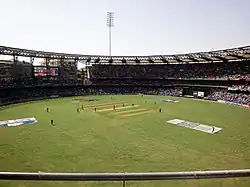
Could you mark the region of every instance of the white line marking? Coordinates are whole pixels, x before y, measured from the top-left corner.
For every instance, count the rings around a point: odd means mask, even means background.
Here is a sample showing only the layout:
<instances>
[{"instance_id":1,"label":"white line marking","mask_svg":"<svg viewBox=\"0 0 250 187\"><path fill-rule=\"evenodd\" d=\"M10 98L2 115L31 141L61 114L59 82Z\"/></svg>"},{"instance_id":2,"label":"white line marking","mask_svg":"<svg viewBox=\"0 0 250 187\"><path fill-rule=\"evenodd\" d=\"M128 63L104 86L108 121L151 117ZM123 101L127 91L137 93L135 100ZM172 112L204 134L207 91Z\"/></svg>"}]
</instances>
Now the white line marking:
<instances>
[{"instance_id":1,"label":"white line marking","mask_svg":"<svg viewBox=\"0 0 250 187\"><path fill-rule=\"evenodd\" d=\"M223 129L218 127L206 125L198 123L187 121L178 119L175 119L167 121L169 123L184 127L200 131L212 134L219 132L219 131Z\"/></svg>"}]
</instances>

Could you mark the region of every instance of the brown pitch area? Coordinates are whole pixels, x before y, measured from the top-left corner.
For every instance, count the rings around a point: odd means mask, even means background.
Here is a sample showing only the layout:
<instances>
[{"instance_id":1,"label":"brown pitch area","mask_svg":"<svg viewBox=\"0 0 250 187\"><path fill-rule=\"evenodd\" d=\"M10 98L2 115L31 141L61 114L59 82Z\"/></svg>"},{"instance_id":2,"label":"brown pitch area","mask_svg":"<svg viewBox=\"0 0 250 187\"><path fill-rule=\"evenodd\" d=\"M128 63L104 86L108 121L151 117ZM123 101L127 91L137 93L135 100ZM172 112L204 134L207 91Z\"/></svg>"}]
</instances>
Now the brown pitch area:
<instances>
[{"instance_id":1,"label":"brown pitch area","mask_svg":"<svg viewBox=\"0 0 250 187\"><path fill-rule=\"evenodd\" d=\"M118 116L118 118L123 118L133 116L147 114L149 114L157 111L157 109L153 109L153 110L137 111L138 112L128 113L123 114L125 113L121 114L123 115Z\"/></svg>"},{"instance_id":2,"label":"brown pitch area","mask_svg":"<svg viewBox=\"0 0 250 187\"><path fill-rule=\"evenodd\" d=\"M141 105L136 105L132 106L131 104L131 106L117 107L115 109L111 108L102 109L95 111L98 112L103 112L107 111L120 110L128 108L138 107Z\"/></svg>"},{"instance_id":3,"label":"brown pitch area","mask_svg":"<svg viewBox=\"0 0 250 187\"><path fill-rule=\"evenodd\" d=\"M124 102L122 101L120 102L106 103L89 105L84 106L84 108L91 108L104 106L108 106L112 105L121 104Z\"/></svg>"},{"instance_id":4,"label":"brown pitch area","mask_svg":"<svg viewBox=\"0 0 250 187\"><path fill-rule=\"evenodd\" d=\"M124 114L137 112L141 111L139 112L144 111L146 111L150 109L143 108L141 109L136 109L132 110L122 111L116 112L116 114Z\"/></svg>"}]
</instances>

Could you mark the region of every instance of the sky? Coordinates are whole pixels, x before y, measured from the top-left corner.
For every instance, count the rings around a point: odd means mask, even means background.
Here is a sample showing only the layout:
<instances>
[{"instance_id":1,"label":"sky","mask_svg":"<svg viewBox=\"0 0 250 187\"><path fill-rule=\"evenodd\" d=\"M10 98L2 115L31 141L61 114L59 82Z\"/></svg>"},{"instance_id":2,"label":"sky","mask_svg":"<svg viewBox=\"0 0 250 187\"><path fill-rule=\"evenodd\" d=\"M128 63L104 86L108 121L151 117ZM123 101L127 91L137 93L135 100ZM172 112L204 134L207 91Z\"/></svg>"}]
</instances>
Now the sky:
<instances>
[{"instance_id":1,"label":"sky","mask_svg":"<svg viewBox=\"0 0 250 187\"><path fill-rule=\"evenodd\" d=\"M114 12L114 26L112 29L112 56L125 55L164 55L206 51L244 46L250 44L250 13L249 9L250 5L250 0L0 0L0 45L21 48L58 52L92 55L109 55L109 34L107 26L107 11Z\"/></svg>"}]
</instances>

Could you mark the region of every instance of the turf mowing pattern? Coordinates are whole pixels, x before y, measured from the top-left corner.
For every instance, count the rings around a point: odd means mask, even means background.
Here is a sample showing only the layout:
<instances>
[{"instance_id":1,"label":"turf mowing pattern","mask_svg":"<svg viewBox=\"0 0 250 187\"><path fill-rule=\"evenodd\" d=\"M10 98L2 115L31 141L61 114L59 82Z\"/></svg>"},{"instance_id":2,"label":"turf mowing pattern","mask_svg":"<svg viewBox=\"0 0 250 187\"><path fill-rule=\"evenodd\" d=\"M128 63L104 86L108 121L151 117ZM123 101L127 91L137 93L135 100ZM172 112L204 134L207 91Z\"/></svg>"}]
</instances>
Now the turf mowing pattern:
<instances>
[{"instance_id":1,"label":"turf mowing pattern","mask_svg":"<svg viewBox=\"0 0 250 187\"><path fill-rule=\"evenodd\" d=\"M136 95L134 96L111 96L88 96L87 99L99 99L98 101L71 103L76 99L83 99L87 97L74 97L40 101L7 106L0 108L0 120L16 119L28 117L34 117L39 121L33 125L25 125L17 127L0 127L0 171L18 171L35 172L39 171L50 172L123 172L176 171L211 170L230 169L239 169L250 168L250 110L238 107L227 105L181 98L147 96L143 97ZM182 181L152 181L128 182L126 186L175 187L250 187L250 178L241 178L239 179L194 180ZM0 187L59 187L105 186L109 187L122 186L121 182L50 182L28 181L0 181ZM224 130L214 135L172 125L165 122L174 119L181 119L198 123L216 125ZM106 104L110 103L125 104L124 106L141 105L137 107L103 112L94 112L93 108L89 107L77 113L75 108L85 106ZM118 117L127 113L117 113L125 110L130 114L143 111L131 111L137 109L153 111L155 112L122 118ZM180 103L170 103L162 102L161 99L173 99L180 100ZM114 105L106 105L103 109L111 109ZM51 118L55 121L55 126L50 125ZM50 107L50 113L46 112L46 107ZM161 108L162 112L157 111Z\"/></svg>"}]
</instances>

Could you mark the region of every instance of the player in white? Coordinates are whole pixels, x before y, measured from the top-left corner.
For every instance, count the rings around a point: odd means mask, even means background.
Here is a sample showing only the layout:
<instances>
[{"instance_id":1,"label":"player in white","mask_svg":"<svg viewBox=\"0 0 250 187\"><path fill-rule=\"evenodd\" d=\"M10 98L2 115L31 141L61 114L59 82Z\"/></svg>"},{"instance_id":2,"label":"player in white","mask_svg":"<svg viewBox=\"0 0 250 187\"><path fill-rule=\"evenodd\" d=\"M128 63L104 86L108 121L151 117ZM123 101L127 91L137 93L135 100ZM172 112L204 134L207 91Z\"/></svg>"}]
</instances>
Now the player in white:
<instances>
[{"instance_id":1,"label":"player in white","mask_svg":"<svg viewBox=\"0 0 250 187\"><path fill-rule=\"evenodd\" d=\"M214 132L215 128L213 125L212 130L212 134Z\"/></svg>"}]
</instances>

